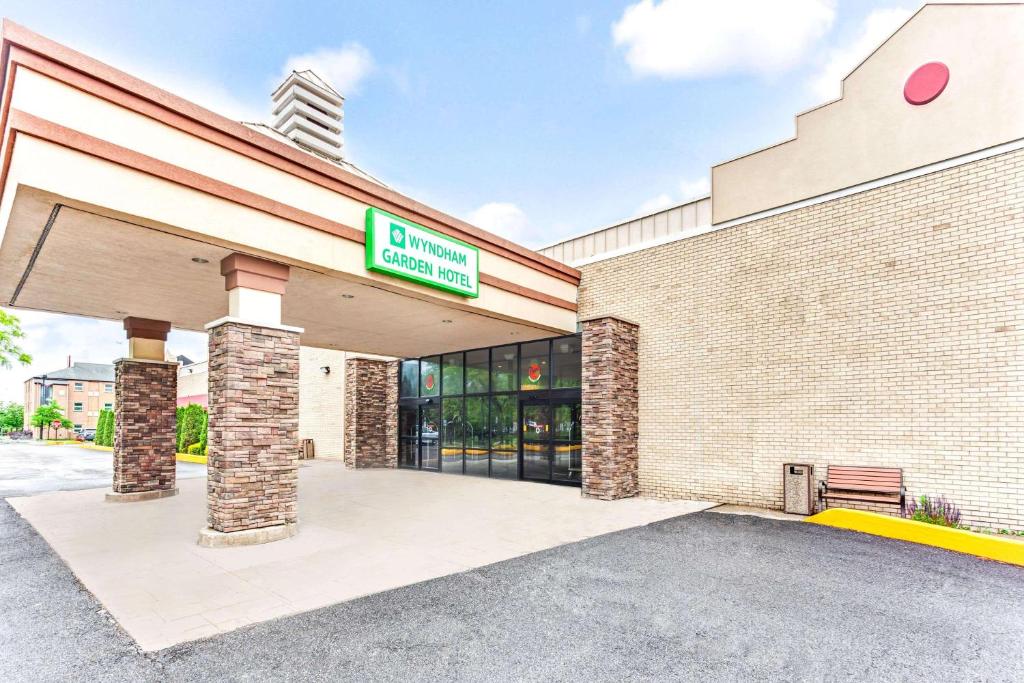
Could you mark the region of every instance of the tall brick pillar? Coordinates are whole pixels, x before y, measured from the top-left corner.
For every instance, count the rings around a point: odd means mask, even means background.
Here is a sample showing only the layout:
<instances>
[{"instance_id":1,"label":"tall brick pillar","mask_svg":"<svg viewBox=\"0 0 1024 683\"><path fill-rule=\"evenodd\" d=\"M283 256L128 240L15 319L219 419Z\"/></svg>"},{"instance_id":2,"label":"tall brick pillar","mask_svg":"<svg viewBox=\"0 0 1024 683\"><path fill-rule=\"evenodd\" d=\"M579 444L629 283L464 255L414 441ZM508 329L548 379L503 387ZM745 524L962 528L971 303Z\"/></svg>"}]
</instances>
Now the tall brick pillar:
<instances>
[{"instance_id":1,"label":"tall brick pillar","mask_svg":"<svg viewBox=\"0 0 1024 683\"><path fill-rule=\"evenodd\" d=\"M164 361L164 345L171 323L138 318L126 318L124 324L129 342L129 357L115 361L115 418L112 492L105 497L109 502L129 502L166 497L176 494L176 392L178 364Z\"/></svg>"},{"instance_id":2,"label":"tall brick pillar","mask_svg":"<svg viewBox=\"0 0 1024 683\"><path fill-rule=\"evenodd\" d=\"M638 489L638 325L611 316L582 321L582 395L583 407L582 424L583 440L582 486L584 496L608 500L637 496Z\"/></svg>"},{"instance_id":3,"label":"tall brick pillar","mask_svg":"<svg viewBox=\"0 0 1024 683\"><path fill-rule=\"evenodd\" d=\"M397 466L398 428L397 422L398 404L398 361L386 361L364 358L347 358L346 363L345 392L345 465L350 468L392 468Z\"/></svg>"},{"instance_id":4,"label":"tall brick pillar","mask_svg":"<svg viewBox=\"0 0 1024 683\"><path fill-rule=\"evenodd\" d=\"M236 253L221 263L229 296L229 316L207 324L209 332L208 527L200 531L199 544L208 547L244 545L269 542L289 537L297 531L299 345L301 329L280 325L280 301L289 267Z\"/></svg>"}]
</instances>

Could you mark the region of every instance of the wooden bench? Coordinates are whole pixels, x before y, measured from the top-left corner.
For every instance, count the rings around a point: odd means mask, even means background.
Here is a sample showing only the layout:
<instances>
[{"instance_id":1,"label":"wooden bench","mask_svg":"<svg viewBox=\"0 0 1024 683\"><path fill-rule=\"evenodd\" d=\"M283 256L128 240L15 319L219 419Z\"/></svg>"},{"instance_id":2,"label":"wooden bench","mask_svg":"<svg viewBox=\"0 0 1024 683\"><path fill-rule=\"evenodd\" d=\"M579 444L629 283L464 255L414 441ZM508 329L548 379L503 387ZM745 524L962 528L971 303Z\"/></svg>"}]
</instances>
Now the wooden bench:
<instances>
[{"instance_id":1,"label":"wooden bench","mask_svg":"<svg viewBox=\"0 0 1024 683\"><path fill-rule=\"evenodd\" d=\"M823 509L827 509L829 502L851 501L884 504L899 505L902 514L905 508L905 491L902 480L902 470L898 468L865 467L857 466L828 466L826 480L819 483L819 503L824 503Z\"/></svg>"}]
</instances>

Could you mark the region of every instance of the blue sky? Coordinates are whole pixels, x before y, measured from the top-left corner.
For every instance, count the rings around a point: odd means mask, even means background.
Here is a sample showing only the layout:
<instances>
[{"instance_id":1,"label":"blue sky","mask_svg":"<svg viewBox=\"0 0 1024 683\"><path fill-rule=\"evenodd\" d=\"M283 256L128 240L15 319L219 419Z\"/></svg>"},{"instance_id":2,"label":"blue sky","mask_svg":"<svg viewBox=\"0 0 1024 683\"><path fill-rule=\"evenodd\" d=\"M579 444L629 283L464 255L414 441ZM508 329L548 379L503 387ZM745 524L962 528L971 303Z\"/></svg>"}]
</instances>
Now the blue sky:
<instances>
[{"instance_id":1,"label":"blue sky","mask_svg":"<svg viewBox=\"0 0 1024 683\"><path fill-rule=\"evenodd\" d=\"M839 80L921 4L913 1L753 0L649 0L486 3L472 2L136 2L4 0L0 12L25 26L236 119L265 120L270 93L288 66L312 67L346 95L346 156L395 188L433 206L533 247L705 193L710 165L792 136L794 114L838 95ZM39 358L28 373L61 367L70 352L77 360L108 361L117 354L118 325L26 313L31 335L26 347ZM18 399L27 370L0 371L0 399ZM172 341L188 355L205 356L203 336L182 334ZM86 345L68 343L69 334L94 331Z\"/></svg>"}]
</instances>

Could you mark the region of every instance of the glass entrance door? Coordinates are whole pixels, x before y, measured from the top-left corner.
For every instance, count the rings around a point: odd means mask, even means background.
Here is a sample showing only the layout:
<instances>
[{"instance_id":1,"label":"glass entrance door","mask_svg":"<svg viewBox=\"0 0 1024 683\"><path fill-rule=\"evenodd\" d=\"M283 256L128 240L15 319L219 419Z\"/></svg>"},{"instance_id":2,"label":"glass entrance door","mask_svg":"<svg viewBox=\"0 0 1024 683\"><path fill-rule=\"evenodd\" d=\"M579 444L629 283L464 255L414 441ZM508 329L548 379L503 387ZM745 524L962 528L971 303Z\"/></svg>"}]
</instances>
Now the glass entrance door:
<instances>
[{"instance_id":1,"label":"glass entrance door","mask_svg":"<svg viewBox=\"0 0 1024 683\"><path fill-rule=\"evenodd\" d=\"M524 401L522 405L521 420L522 446L522 479L550 481L551 475L552 444L551 439L551 405L547 402Z\"/></svg>"},{"instance_id":2,"label":"glass entrance door","mask_svg":"<svg viewBox=\"0 0 1024 683\"><path fill-rule=\"evenodd\" d=\"M581 483L582 465L582 406L579 400L556 401L552 402L552 447L553 455L551 480L555 483L566 483L577 484Z\"/></svg>"},{"instance_id":3,"label":"glass entrance door","mask_svg":"<svg viewBox=\"0 0 1024 683\"><path fill-rule=\"evenodd\" d=\"M399 467L419 469L438 470L440 461L439 435L440 417L440 406L435 403L426 403L421 405L399 406L399 446L398 463Z\"/></svg>"},{"instance_id":4,"label":"glass entrance door","mask_svg":"<svg viewBox=\"0 0 1024 683\"><path fill-rule=\"evenodd\" d=\"M582 458L581 404L579 400L567 399L522 401L521 412L522 456L522 479L567 484L577 484L581 483Z\"/></svg>"}]
</instances>

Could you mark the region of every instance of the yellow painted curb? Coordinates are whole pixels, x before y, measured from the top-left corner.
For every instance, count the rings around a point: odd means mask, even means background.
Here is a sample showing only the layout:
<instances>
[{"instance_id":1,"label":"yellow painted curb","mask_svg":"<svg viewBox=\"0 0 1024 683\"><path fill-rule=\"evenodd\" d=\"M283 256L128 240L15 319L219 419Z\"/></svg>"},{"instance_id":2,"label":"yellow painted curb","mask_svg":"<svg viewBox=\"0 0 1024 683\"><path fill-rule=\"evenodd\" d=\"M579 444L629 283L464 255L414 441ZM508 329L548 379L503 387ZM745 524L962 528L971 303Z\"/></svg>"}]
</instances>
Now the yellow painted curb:
<instances>
[{"instance_id":1,"label":"yellow painted curb","mask_svg":"<svg viewBox=\"0 0 1024 683\"><path fill-rule=\"evenodd\" d=\"M838 508L833 508L806 518L805 522L845 529L936 547L1012 564L1024 566L1024 543L1008 538L993 536L870 512Z\"/></svg>"},{"instance_id":2,"label":"yellow painted curb","mask_svg":"<svg viewBox=\"0 0 1024 683\"><path fill-rule=\"evenodd\" d=\"M179 453L175 454L177 461L201 464L207 464L207 456L193 454ZM92 444L78 444L83 448L92 450L112 452L112 447L99 446Z\"/></svg>"},{"instance_id":3,"label":"yellow painted curb","mask_svg":"<svg viewBox=\"0 0 1024 683\"><path fill-rule=\"evenodd\" d=\"M44 445L48 446L71 445L75 445L80 442L73 440L45 440Z\"/></svg>"}]
</instances>

